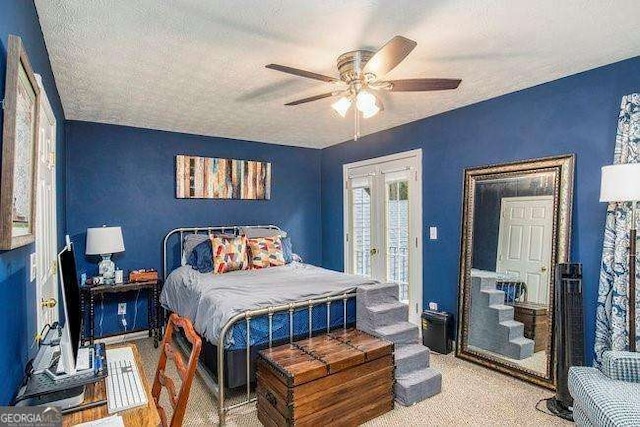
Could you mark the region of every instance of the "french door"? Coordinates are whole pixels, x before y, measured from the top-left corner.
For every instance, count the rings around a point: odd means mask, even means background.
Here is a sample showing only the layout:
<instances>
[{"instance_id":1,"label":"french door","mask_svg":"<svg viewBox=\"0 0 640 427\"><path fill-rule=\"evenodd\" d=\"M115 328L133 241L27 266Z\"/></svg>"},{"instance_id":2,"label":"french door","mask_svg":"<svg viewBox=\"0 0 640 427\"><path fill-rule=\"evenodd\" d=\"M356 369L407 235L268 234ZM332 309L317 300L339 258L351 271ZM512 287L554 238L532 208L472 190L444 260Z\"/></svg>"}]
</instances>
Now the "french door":
<instances>
[{"instance_id":1,"label":"french door","mask_svg":"<svg viewBox=\"0 0 640 427\"><path fill-rule=\"evenodd\" d=\"M345 272L373 278L382 282L393 282L399 285L399 301L409 305L409 320L419 325L422 308L422 228L421 149L345 165L343 169L345 186L344 197L344 224Z\"/></svg>"}]
</instances>

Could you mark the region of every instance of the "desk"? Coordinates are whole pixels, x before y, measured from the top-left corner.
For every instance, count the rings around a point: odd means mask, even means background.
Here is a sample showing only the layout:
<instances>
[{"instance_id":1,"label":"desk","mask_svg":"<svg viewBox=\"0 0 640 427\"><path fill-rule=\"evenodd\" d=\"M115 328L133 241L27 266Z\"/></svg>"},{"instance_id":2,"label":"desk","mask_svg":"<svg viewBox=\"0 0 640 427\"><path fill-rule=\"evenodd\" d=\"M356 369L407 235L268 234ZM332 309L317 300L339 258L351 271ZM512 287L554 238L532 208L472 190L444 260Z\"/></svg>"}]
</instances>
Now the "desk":
<instances>
[{"instance_id":1,"label":"desk","mask_svg":"<svg viewBox=\"0 0 640 427\"><path fill-rule=\"evenodd\" d=\"M114 348L128 346L132 348L137 368L145 388L148 402L146 406L142 406L124 411L120 413L123 419L125 426L146 427L157 427L160 423L160 418L151 394L151 387L145 374L141 359L136 344L110 346L109 348ZM66 415L63 418L63 426L72 426L79 423L95 420L109 416L107 405L105 404L100 406ZM93 385L86 386L85 403L90 402L106 398L106 388L105 381L103 380Z\"/></svg>"}]
</instances>

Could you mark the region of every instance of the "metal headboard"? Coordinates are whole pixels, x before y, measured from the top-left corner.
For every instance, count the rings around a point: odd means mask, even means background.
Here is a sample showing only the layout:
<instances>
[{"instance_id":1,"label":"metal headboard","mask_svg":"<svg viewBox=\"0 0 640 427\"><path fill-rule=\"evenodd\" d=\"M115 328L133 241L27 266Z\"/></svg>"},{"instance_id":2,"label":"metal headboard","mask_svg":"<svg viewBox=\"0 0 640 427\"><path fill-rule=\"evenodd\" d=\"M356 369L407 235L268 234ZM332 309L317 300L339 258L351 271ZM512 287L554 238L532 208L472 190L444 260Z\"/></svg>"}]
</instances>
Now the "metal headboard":
<instances>
[{"instance_id":1,"label":"metal headboard","mask_svg":"<svg viewBox=\"0 0 640 427\"><path fill-rule=\"evenodd\" d=\"M183 227L174 229L167 233L163 241L163 278L165 281L169 273L167 262L168 243L171 236L179 234L180 254L180 259L183 259L184 253L184 237L188 234L231 234L235 236L239 235L242 230L251 229L272 229L277 231L282 234L285 234L278 226L272 225L234 225L232 226L214 226L192 227Z\"/></svg>"}]
</instances>

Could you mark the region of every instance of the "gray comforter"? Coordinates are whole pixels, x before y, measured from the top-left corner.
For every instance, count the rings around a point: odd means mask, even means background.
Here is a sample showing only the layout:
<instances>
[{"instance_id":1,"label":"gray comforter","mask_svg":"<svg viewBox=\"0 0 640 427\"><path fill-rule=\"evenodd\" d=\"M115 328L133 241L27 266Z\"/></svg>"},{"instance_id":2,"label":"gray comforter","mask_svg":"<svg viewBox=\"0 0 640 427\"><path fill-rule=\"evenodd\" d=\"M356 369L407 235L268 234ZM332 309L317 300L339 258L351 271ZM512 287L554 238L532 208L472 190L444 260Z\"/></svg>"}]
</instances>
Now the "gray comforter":
<instances>
[{"instance_id":1,"label":"gray comforter","mask_svg":"<svg viewBox=\"0 0 640 427\"><path fill-rule=\"evenodd\" d=\"M195 329L211 343L217 343L222 326L233 316L246 310L260 308L313 298L339 294L354 289L358 286L373 283L372 279L333 271L301 263L294 262L285 266L254 270L238 271L215 275L211 273L199 273L188 265L180 267L172 272L168 277L161 293L161 304L166 308L190 319L194 324Z\"/></svg>"}]
</instances>

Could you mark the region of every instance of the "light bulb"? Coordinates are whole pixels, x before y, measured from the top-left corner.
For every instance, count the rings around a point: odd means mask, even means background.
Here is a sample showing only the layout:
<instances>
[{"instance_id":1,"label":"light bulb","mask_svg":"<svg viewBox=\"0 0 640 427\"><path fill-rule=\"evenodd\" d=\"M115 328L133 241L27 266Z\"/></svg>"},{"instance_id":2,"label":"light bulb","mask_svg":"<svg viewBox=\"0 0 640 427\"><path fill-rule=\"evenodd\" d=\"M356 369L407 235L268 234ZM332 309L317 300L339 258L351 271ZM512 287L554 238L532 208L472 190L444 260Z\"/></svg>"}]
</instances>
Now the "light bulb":
<instances>
[{"instance_id":1,"label":"light bulb","mask_svg":"<svg viewBox=\"0 0 640 427\"><path fill-rule=\"evenodd\" d=\"M362 111L363 117L363 118L367 119L374 116L375 115L380 111L380 108L376 105L374 104L371 108L365 111Z\"/></svg>"},{"instance_id":2,"label":"light bulb","mask_svg":"<svg viewBox=\"0 0 640 427\"><path fill-rule=\"evenodd\" d=\"M358 110L362 112L369 111L374 107L376 103L376 99L374 95L367 91L363 90L358 93L356 99L356 106Z\"/></svg>"},{"instance_id":3,"label":"light bulb","mask_svg":"<svg viewBox=\"0 0 640 427\"><path fill-rule=\"evenodd\" d=\"M340 116L345 117L351 105L351 100L345 97L341 97L340 99L331 105L331 106Z\"/></svg>"},{"instance_id":4,"label":"light bulb","mask_svg":"<svg viewBox=\"0 0 640 427\"><path fill-rule=\"evenodd\" d=\"M356 106L358 110L362 113L364 118L369 118L377 114L381 110L377 105L377 99L374 95L367 91L364 90L359 92L356 98Z\"/></svg>"}]
</instances>

